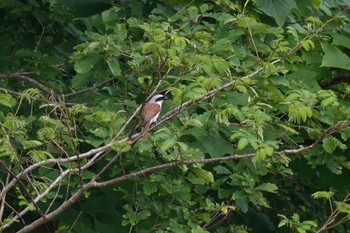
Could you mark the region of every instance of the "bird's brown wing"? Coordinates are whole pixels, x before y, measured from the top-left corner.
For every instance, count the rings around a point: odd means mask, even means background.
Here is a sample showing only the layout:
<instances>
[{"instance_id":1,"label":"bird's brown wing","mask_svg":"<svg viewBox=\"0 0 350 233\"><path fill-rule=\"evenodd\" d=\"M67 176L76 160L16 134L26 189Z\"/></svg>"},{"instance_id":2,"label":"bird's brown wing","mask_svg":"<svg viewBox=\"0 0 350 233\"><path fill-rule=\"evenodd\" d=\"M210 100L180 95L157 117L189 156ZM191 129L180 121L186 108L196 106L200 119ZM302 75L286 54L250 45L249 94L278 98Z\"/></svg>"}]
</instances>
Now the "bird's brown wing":
<instances>
[{"instance_id":1,"label":"bird's brown wing","mask_svg":"<svg viewBox=\"0 0 350 233\"><path fill-rule=\"evenodd\" d=\"M146 103L144 106L143 110L142 119L144 127L143 132L143 140L146 140L148 136L148 132L150 127L152 118L158 114L160 110L160 106L158 104L154 104Z\"/></svg>"},{"instance_id":2,"label":"bird's brown wing","mask_svg":"<svg viewBox=\"0 0 350 233\"><path fill-rule=\"evenodd\" d=\"M160 109L160 106L157 104L146 103L144 106L143 111L142 117L143 125L148 122L155 116L159 113Z\"/></svg>"}]
</instances>

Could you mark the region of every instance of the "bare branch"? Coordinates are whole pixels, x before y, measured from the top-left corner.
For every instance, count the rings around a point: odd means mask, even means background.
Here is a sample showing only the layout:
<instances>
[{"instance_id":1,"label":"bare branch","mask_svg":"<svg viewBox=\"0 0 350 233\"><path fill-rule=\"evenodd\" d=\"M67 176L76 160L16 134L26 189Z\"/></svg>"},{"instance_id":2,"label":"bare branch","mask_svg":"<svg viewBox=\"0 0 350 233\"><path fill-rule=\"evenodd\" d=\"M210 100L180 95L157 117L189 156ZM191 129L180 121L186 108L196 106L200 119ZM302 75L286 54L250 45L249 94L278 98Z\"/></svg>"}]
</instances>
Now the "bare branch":
<instances>
[{"instance_id":1,"label":"bare branch","mask_svg":"<svg viewBox=\"0 0 350 233\"><path fill-rule=\"evenodd\" d=\"M93 91L102 86L114 80L115 78L116 77L112 77L108 79L101 82L102 83L97 84L92 87L86 88L75 92L69 93L62 95L66 98L69 98L74 96L82 94L86 92Z\"/></svg>"},{"instance_id":2,"label":"bare branch","mask_svg":"<svg viewBox=\"0 0 350 233\"><path fill-rule=\"evenodd\" d=\"M81 170L85 170L94 164L94 163L97 159L103 152L99 152L86 164L83 167L79 168L74 168L68 169L64 171L46 188L44 192L39 195L33 200L32 199L32 203L36 206L38 202L46 196L57 184L61 182L63 178L69 174L78 172ZM24 209L19 213L12 219L7 223L2 226L2 229L6 229L8 227L20 218L21 218L29 211L29 207L27 207Z\"/></svg>"},{"instance_id":3,"label":"bare branch","mask_svg":"<svg viewBox=\"0 0 350 233\"><path fill-rule=\"evenodd\" d=\"M16 78L24 80L30 83L38 88L44 92L49 95L51 94L51 90L44 85L32 78L31 78L23 73L14 73L10 74L0 74L0 79L7 79L5 78L11 79Z\"/></svg>"}]
</instances>

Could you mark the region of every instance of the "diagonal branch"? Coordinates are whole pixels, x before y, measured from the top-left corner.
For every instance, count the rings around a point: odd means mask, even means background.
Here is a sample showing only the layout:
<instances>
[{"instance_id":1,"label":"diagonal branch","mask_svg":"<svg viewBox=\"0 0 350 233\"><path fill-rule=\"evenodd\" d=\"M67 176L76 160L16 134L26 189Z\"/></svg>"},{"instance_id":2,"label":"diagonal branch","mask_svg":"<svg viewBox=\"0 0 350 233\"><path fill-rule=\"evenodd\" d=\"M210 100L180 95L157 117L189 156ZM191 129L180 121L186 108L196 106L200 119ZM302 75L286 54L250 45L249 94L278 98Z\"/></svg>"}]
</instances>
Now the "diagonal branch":
<instances>
[{"instance_id":1,"label":"diagonal branch","mask_svg":"<svg viewBox=\"0 0 350 233\"><path fill-rule=\"evenodd\" d=\"M158 165L137 171L112 179L106 181L98 182L94 178L88 183L83 186L71 197L62 204L62 205L45 216L45 218L40 218L28 225L21 229L18 233L24 233L32 231L37 227L52 219L60 214L74 203L79 200L80 197L83 196L84 192L92 188L99 188L109 186L141 176L160 170L165 169L171 168L183 165L203 164L218 163L225 161L237 160L249 158L254 157L256 153L248 153L250 154L233 155L229 156L194 160L176 161ZM344 127L350 125L350 121L344 120L346 121L341 121L324 131L324 133L313 143L307 146L292 150L288 149L280 151L274 153L275 156L282 156L286 154L296 154L300 153L305 152L314 148L318 144L326 137L341 130ZM7 227L10 225L6 225L6 229ZM5 230L5 227L1 228Z\"/></svg>"},{"instance_id":2,"label":"diagonal branch","mask_svg":"<svg viewBox=\"0 0 350 233\"><path fill-rule=\"evenodd\" d=\"M62 95L66 98L68 98L78 95L91 91L93 91L98 88L101 87L106 84L114 80L115 78L116 77L112 77L110 78L105 80L97 84L92 87L86 88L75 92L69 93Z\"/></svg>"}]
</instances>

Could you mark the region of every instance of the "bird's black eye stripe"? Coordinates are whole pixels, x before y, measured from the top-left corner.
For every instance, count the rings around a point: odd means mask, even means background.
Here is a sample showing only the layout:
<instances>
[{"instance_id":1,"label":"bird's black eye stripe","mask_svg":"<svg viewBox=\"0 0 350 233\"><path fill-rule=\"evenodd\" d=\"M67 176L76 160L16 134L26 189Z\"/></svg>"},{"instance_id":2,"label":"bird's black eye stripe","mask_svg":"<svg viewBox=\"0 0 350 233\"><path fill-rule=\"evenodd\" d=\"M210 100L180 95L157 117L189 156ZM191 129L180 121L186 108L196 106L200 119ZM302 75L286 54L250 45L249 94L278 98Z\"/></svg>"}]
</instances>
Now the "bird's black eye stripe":
<instances>
[{"instance_id":1,"label":"bird's black eye stripe","mask_svg":"<svg viewBox=\"0 0 350 233\"><path fill-rule=\"evenodd\" d=\"M156 100L156 102L162 100L166 99L165 98L165 96L161 96L160 98L159 96Z\"/></svg>"}]
</instances>

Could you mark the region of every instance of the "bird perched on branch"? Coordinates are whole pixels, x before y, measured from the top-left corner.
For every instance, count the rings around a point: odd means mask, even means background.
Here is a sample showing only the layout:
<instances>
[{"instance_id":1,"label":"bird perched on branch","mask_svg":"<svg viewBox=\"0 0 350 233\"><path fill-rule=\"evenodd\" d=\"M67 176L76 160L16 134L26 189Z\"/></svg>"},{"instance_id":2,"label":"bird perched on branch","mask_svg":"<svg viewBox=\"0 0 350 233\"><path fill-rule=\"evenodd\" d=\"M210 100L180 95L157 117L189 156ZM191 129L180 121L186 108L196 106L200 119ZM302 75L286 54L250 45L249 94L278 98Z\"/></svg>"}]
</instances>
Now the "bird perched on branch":
<instances>
[{"instance_id":1,"label":"bird perched on branch","mask_svg":"<svg viewBox=\"0 0 350 233\"><path fill-rule=\"evenodd\" d=\"M144 128L143 131L143 139L146 140L148 136L148 132L150 127L152 123L156 123L157 121L157 119L161 110L162 105L163 101L167 98L165 96L161 94L158 94L154 96L144 105L143 110L142 119Z\"/></svg>"}]
</instances>

